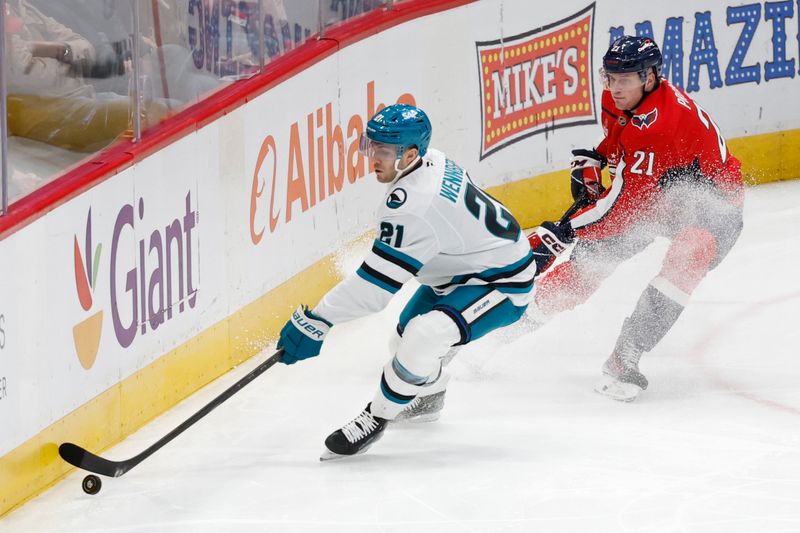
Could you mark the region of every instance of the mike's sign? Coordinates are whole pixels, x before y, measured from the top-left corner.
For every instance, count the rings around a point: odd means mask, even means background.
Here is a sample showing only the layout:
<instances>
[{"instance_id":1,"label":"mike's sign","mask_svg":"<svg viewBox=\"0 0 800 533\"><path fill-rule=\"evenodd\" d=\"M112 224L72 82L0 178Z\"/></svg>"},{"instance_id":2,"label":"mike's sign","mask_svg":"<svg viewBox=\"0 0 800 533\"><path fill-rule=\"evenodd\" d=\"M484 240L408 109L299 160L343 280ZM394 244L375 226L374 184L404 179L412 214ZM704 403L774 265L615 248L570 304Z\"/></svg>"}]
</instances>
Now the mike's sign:
<instances>
[{"instance_id":1,"label":"mike's sign","mask_svg":"<svg viewBox=\"0 0 800 533\"><path fill-rule=\"evenodd\" d=\"M594 15L594 3L581 11L563 20L508 38L476 43L481 83L482 128L481 159L511 144L534 134L563 127L596 123L592 77L592 39Z\"/></svg>"}]
</instances>

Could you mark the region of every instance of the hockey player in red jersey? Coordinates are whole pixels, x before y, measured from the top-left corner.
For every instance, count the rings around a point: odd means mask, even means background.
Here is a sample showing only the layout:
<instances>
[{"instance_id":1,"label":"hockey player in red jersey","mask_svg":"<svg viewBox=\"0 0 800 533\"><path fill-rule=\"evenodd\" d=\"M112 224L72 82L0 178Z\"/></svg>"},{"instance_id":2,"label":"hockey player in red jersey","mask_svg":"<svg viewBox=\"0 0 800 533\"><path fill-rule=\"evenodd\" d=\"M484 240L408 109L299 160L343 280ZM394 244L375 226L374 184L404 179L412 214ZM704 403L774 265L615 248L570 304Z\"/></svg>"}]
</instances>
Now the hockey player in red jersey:
<instances>
[{"instance_id":1,"label":"hockey player in red jersey","mask_svg":"<svg viewBox=\"0 0 800 533\"><path fill-rule=\"evenodd\" d=\"M594 150L573 150L572 171L572 193L576 200L589 203L563 224L543 223L529 239L542 271L575 240L569 260L556 266L537 281L535 304L546 316L581 304L619 264L639 252L660 235L672 240L658 275L650 281L630 316L626 318L612 353L602 367L603 379L596 387L597 392L619 400L632 401L649 383L637 366L642 354L653 349L676 322L697 285L728 253L742 229L743 188L739 161L731 154L715 123L703 108L661 76L662 57L657 45L649 38L625 36L613 42L603 59L602 125L605 137ZM607 191L602 186L601 170L608 165L612 182Z\"/></svg>"}]
</instances>

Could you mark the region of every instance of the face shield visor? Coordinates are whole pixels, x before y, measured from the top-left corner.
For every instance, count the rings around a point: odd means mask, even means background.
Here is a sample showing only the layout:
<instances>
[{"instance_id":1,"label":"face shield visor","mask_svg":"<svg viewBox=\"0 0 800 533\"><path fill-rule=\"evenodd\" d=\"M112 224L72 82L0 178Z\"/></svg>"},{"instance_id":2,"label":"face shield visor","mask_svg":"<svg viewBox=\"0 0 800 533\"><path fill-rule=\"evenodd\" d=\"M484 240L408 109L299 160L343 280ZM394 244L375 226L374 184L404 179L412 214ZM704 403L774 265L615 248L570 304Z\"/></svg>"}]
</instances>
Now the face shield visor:
<instances>
[{"instance_id":1,"label":"face shield visor","mask_svg":"<svg viewBox=\"0 0 800 533\"><path fill-rule=\"evenodd\" d=\"M604 89L611 90L617 89L622 91L626 91L644 86L647 78L646 74L642 72L628 72L624 73L612 72L608 72L602 67L599 72L602 81Z\"/></svg>"},{"instance_id":2,"label":"face shield visor","mask_svg":"<svg viewBox=\"0 0 800 533\"><path fill-rule=\"evenodd\" d=\"M359 143L359 152L370 159L383 161L400 159L403 152L403 147L399 145L382 143L371 139L364 133L361 137Z\"/></svg>"}]
</instances>

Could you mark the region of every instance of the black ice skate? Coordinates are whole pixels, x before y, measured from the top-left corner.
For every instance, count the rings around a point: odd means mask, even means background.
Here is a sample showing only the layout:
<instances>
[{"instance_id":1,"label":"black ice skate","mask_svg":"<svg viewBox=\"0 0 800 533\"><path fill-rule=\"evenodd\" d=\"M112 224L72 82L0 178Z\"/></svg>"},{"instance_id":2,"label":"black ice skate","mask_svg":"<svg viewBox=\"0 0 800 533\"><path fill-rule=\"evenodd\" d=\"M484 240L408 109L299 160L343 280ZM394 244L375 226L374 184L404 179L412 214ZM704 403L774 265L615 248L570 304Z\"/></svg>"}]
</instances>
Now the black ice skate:
<instances>
[{"instance_id":1,"label":"black ice skate","mask_svg":"<svg viewBox=\"0 0 800 533\"><path fill-rule=\"evenodd\" d=\"M391 422L395 423L412 422L431 422L439 419L444 403L446 389L426 396L418 396L395 418Z\"/></svg>"},{"instance_id":2,"label":"black ice skate","mask_svg":"<svg viewBox=\"0 0 800 533\"><path fill-rule=\"evenodd\" d=\"M388 422L385 418L374 416L371 412L371 403L353 420L327 437L325 441L326 449L320 458L322 461L356 455L366 452L368 448L382 436Z\"/></svg>"},{"instance_id":3,"label":"black ice skate","mask_svg":"<svg viewBox=\"0 0 800 533\"><path fill-rule=\"evenodd\" d=\"M595 391L616 400L629 402L635 400L640 392L646 389L648 385L648 379L639 371L638 364L642 354L642 350L632 342L620 340L611 355L604 363L602 369L604 377L595 387Z\"/></svg>"}]
</instances>

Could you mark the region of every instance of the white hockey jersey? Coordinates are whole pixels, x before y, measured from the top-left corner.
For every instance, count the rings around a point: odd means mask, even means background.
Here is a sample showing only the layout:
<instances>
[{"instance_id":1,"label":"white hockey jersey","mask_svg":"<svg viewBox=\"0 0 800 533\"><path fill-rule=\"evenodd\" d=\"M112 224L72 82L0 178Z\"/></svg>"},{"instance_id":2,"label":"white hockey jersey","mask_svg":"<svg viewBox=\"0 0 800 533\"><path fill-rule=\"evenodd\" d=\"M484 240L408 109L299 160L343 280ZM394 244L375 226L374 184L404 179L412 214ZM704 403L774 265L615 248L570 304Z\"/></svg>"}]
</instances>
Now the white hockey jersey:
<instances>
[{"instance_id":1,"label":"white hockey jersey","mask_svg":"<svg viewBox=\"0 0 800 533\"><path fill-rule=\"evenodd\" d=\"M350 320L382 310L406 281L415 276L420 284L431 286L437 294L446 295L462 285L491 285L506 295L514 305L525 306L532 300L533 278L537 270L530 247L517 222L505 207L471 182L467 173L441 152L432 149L408 172L390 184L379 212L378 237L359 269L326 294L313 312L335 324Z\"/></svg>"}]
</instances>

